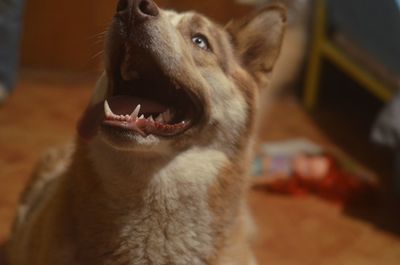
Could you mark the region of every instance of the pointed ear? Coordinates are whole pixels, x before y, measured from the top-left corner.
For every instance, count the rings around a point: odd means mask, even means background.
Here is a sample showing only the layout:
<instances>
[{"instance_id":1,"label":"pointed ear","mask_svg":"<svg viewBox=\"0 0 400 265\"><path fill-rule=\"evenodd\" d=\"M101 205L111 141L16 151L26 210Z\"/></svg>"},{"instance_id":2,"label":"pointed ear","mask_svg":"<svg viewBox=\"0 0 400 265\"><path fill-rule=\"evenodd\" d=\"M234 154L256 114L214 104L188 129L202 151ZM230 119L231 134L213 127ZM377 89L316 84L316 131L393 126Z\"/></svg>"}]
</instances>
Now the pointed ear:
<instances>
[{"instance_id":1,"label":"pointed ear","mask_svg":"<svg viewBox=\"0 0 400 265\"><path fill-rule=\"evenodd\" d=\"M258 83L262 86L266 85L279 54L286 25L286 8L281 5L272 5L259 10L255 13L238 21L230 22L226 27L227 31L231 34L237 55L241 59L243 64L254 77Z\"/></svg>"}]
</instances>

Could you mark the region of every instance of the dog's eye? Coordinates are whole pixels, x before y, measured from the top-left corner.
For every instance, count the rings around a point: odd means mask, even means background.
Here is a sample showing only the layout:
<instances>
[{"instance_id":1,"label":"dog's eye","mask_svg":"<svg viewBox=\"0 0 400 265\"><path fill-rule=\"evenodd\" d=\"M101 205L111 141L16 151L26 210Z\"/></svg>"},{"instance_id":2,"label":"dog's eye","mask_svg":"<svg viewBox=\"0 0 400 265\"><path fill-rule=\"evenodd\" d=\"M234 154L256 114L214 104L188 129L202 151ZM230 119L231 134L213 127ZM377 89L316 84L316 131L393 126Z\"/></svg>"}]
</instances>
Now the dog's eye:
<instances>
[{"instance_id":1,"label":"dog's eye","mask_svg":"<svg viewBox=\"0 0 400 265\"><path fill-rule=\"evenodd\" d=\"M205 51L209 51L211 50L210 47L208 40L204 35L199 34L192 37L192 42L197 46L202 49L207 50Z\"/></svg>"}]
</instances>

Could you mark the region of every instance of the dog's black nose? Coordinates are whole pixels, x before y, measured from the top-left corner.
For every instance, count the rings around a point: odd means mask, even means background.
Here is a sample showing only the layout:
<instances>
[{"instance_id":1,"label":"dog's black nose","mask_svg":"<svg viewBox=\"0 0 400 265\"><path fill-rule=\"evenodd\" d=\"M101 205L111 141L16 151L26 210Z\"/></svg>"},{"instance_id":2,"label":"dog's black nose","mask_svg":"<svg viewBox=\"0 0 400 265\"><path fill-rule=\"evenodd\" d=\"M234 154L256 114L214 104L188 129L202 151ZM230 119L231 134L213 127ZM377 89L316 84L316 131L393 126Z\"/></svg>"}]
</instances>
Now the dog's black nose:
<instances>
[{"instance_id":1,"label":"dog's black nose","mask_svg":"<svg viewBox=\"0 0 400 265\"><path fill-rule=\"evenodd\" d=\"M135 21L141 21L149 18L156 17L159 15L159 9L158 7L153 0L120 0L118 3L117 12L122 13L127 13L134 18Z\"/></svg>"}]
</instances>

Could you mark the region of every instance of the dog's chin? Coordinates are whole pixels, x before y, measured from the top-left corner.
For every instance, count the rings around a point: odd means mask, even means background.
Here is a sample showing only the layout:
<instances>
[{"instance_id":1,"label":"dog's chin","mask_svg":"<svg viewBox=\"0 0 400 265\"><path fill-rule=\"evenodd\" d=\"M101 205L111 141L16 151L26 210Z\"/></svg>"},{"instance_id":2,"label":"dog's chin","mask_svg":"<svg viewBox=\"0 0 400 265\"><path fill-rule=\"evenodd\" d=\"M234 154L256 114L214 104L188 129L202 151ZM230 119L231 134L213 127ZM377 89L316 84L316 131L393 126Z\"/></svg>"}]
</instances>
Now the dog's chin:
<instances>
[{"instance_id":1,"label":"dog's chin","mask_svg":"<svg viewBox=\"0 0 400 265\"><path fill-rule=\"evenodd\" d=\"M143 136L138 133L130 132L132 131L117 128L113 128L109 126L103 125L99 131L99 136L106 144L115 149L125 151L134 151L157 152L161 152L166 145L166 140L154 135Z\"/></svg>"}]
</instances>

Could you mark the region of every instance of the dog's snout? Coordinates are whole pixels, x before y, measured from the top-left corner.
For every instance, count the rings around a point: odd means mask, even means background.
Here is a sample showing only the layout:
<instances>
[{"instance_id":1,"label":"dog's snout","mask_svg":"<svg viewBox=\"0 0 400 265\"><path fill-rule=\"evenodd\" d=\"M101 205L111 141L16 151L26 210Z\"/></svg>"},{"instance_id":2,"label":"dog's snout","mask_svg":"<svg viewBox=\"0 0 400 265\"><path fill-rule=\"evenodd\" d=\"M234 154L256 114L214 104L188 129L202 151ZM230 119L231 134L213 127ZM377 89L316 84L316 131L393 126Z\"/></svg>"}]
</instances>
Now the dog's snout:
<instances>
[{"instance_id":1,"label":"dog's snout","mask_svg":"<svg viewBox=\"0 0 400 265\"><path fill-rule=\"evenodd\" d=\"M158 6L156 4L153 0L119 0L117 8L117 12L120 13L127 15L130 17L132 16L134 21L142 21L153 17L153 18L158 16L160 11L159 10Z\"/></svg>"}]
</instances>

